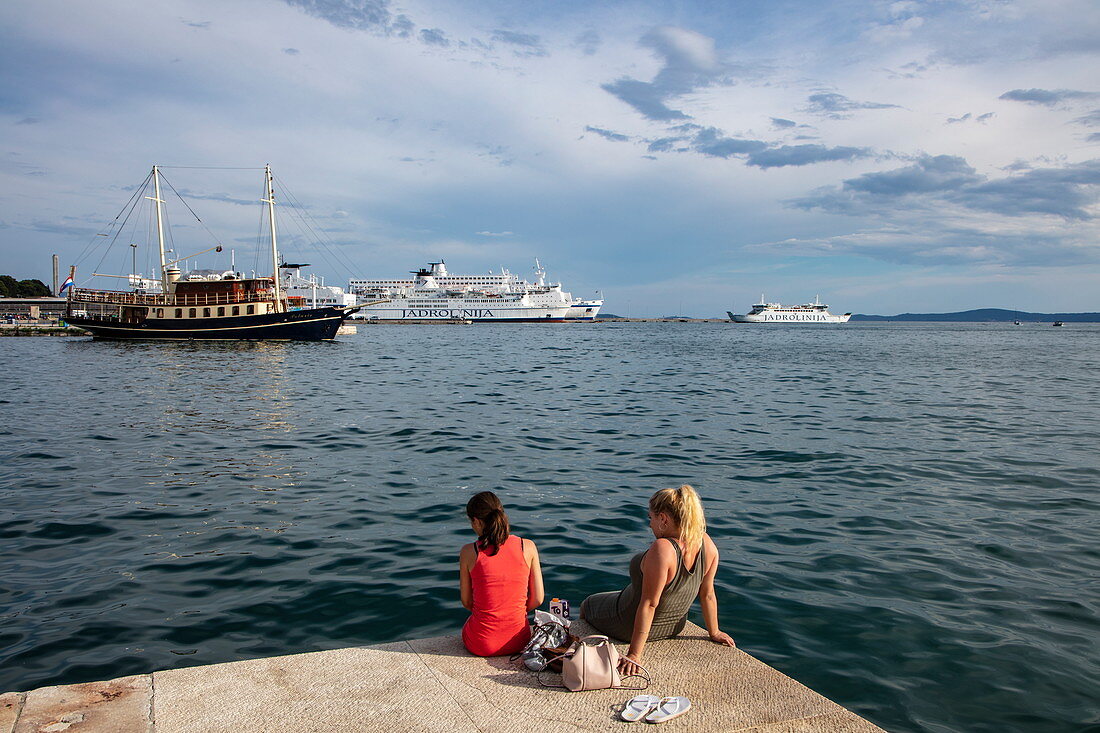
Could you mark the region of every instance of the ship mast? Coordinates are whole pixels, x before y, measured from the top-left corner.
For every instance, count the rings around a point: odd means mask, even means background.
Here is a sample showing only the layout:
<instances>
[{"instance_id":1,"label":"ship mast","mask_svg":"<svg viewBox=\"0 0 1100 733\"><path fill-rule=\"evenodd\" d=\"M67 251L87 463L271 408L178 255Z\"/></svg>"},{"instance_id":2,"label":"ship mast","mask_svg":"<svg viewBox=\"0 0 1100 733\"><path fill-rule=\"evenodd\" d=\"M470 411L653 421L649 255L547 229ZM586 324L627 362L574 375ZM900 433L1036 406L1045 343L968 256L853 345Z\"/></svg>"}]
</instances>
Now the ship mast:
<instances>
[{"instance_id":1,"label":"ship mast","mask_svg":"<svg viewBox=\"0 0 1100 733\"><path fill-rule=\"evenodd\" d=\"M162 211L162 205L164 202L161 197L159 170L158 166L154 164L152 173L154 184L154 197L144 197L147 199L154 200L156 204L156 214L159 251L160 277L162 285L162 293L167 294L169 291L166 267L164 233Z\"/></svg>"},{"instance_id":2,"label":"ship mast","mask_svg":"<svg viewBox=\"0 0 1100 733\"><path fill-rule=\"evenodd\" d=\"M282 306L279 261L276 236L275 205L275 200L273 186L273 177L269 163L265 168L265 176L267 187L267 198L262 201L268 204L271 239L271 251L273 266L273 285L275 305L275 311L280 313L284 310Z\"/></svg>"}]
</instances>

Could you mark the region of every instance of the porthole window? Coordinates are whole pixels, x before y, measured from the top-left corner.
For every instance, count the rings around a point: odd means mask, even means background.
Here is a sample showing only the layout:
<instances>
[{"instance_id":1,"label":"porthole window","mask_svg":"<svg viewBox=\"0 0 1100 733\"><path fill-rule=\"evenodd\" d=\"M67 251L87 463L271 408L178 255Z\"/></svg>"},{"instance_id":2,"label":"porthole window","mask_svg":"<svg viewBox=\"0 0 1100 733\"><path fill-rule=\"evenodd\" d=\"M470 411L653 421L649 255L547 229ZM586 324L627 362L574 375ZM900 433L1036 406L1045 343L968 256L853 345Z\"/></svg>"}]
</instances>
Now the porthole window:
<instances>
[{"instance_id":1,"label":"porthole window","mask_svg":"<svg viewBox=\"0 0 1100 733\"><path fill-rule=\"evenodd\" d=\"M176 310L175 308L175 317L178 318L182 318L182 314L183 312L181 308L177 308Z\"/></svg>"},{"instance_id":2,"label":"porthole window","mask_svg":"<svg viewBox=\"0 0 1100 733\"><path fill-rule=\"evenodd\" d=\"M224 316L225 314L225 308L223 305L222 307L218 307L217 311L217 315L220 316Z\"/></svg>"},{"instance_id":3,"label":"porthole window","mask_svg":"<svg viewBox=\"0 0 1100 733\"><path fill-rule=\"evenodd\" d=\"M232 311L232 315L236 316L240 314L240 307L238 306L233 306Z\"/></svg>"},{"instance_id":4,"label":"porthole window","mask_svg":"<svg viewBox=\"0 0 1100 733\"><path fill-rule=\"evenodd\" d=\"M247 314L251 315L255 313L255 306L253 305L248 305L247 308Z\"/></svg>"},{"instance_id":5,"label":"porthole window","mask_svg":"<svg viewBox=\"0 0 1100 733\"><path fill-rule=\"evenodd\" d=\"M203 308L203 317L210 317L211 313L211 312L210 308L206 307L207 308Z\"/></svg>"},{"instance_id":6,"label":"porthole window","mask_svg":"<svg viewBox=\"0 0 1100 733\"><path fill-rule=\"evenodd\" d=\"M190 308L189 311L188 315L191 319L196 317L196 309L194 308Z\"/></svg>"}]
</instances>

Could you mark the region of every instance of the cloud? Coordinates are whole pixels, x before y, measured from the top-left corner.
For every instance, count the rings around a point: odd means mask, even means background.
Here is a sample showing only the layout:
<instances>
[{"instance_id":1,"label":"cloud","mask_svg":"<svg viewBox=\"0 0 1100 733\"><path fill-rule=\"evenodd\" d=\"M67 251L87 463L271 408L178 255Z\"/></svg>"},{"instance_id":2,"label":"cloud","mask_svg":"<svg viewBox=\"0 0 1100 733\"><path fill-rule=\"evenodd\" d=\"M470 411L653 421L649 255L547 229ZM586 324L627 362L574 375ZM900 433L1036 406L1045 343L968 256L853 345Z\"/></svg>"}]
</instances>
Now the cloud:
<instances>
[{"instance_id":1,"label":"cloud","mask_svg":"<svg viewBox=\"0 0 1100 733\"><path fill-rule=\"evenodd\" d=\"M26 223L12 222L5 222L3 228L13 228L51 234L58 234L84 238L93 236L97 233L95 228L81 225L67 225L56 221L34 220Z\"/></svg>"},{"instance_id":2,"label":"cloud","mask_svg":"<svg viewBox=\"0 0 1100 733\"><path fill-rule=\"evenodd\" d=\"M605 84L601 87L631 106L645 117L657 121L668 121L689 119L688 115L678 110L674 110L665 105L664 101L670 94L651 83L625 78Z\"/></svg>"},{"instance_id":3,"label":"cloud","mask_svg":"<svg viewBox=\"0 0 1100 733\"><path fill-rule=\"evenodd\" d=\"M856 217L870 225L859 232L797 245L817 251L844 251L867 254L896 261L941 257L944 261L991 262L1042 262L1045 255L1053 265L1076 261L1100 261L1100 249L1093 243L1099 231L1093 212L1100 197L1100 159L1054 168L1019 168L1014 173L994 180L980 174L960 156L922 156L914 164L889 171L863 174L788 203L794 207Z\"/></svg>"},{"instance_id":4,"label":"cloud","mask_svg":"<svg viewBox=\"0 0 1100 733\"><path fill-rule=\"evenodd\" d=\"M491 40L516 46L524 50L516 50L517 54L523 56L547 56L548 53L542 44L540 37L536 35L497 29L491 35Z\"/></svg>"},{"instance_id":5,"label":"cloud","mask_svg":"<svg viewBox=\"0 0 1100 733\"><path fill-rule=\"evenodd\" d=\"M706 127L692 123L686 123L670 129L678 134L648 141L648 152L694 152L706 156L726 159L743 156L747 165L763 169L792 166L801 166L830 161L848 161L873 155L871 149L844 146L830 147L821 144L775 145L766 141L728 136L717 127Z\"/></svg>"},{"instance_id":6,"label":"cloud","mask_svg":"<svg viewBox=\"0 0 1100 733\"><path fill-rule=\"evenodd\" d=\"M401 37L409 37L414 27L412 21L405 15L394 16L390 9L389 0L282 0L289 5L298 8L312 16L326 21L337 27L362 31L368 31Z\"/></svg>"},{"instance_id":7,"label":"cloud","mask_svg":"<svg viewBox=\"0 0 1100 733\"><path fill-rule=\"evenodd\" d=\"M745 248L751 252L765 252L774 255L823 256L855 255L903 265L942 266L974 265L1059 267L1069 264L1091 264L1100 260L1100 255L1086 238L1071 229L1051 231L1024 227L1012 230L997 226L946 224L935 222L919 228L907 222L903 225L864 228L851 233L825 237L792 238L787 240L758 243Z\"/></svg>"},{"instance_id":8,"label":"cloud","mask_svg":"<svg viewBox=\"0 0 1100 733\"><path fill-rule=\"evenodd\" d=\"M955 156L941 155L939 156L923 156L913 165L890 171L864 174L856 178L844 181L843 186L845 190L880 196L900 197L913 193L924 193L945 191L959 188L969 183L974 183L982 179L964 158Z\"/></svg>"},{"instance_id":9,"label":"cloud","mask_svg":"<svg viewBox=\"0 0 1100 733\"><path fill-rule=\"evenodd\" d=\"M625 77L603 85L603 89L631 106L647 118L658 121L670 121L688 119L689 115L669 107L666 102L701 88L718 83L729 83L729 69L718 60L713 38L682 28L667 26L654 29L641 38L640 43L652 49L663 61L663 65L651 81L647 82Z\"/></svg>"},{"instance_id":10,"label":"cloud","mask_svg":"<svg viewBox=\"0 0 1100 733\"><path fill-rule=\"evenodd\" d=\"M207 200L233 204L236 205L252 207L256 206L257 201L252 199L244 199L233 197L228 194L222 193L200 193L182 187L179 191L179 195L186 200Z\"/></svg>"},{"instance_id":11,"label":"cloud","mask_svg":"<svg viewBox=\"0 0 1100 733\"><path fill-rule=\"evenodd\" d=\"M712 127L700 127L692 125L687 127L699 129L691 140L690 148L706 156L725 158L735 155L757 153L767 148L767 143L763 141L728 137L719 129Z\"/></svg>"},{"instance_id":12,"label":"cloud","mask_svg":"<svg viewBox=\"0 0 1100 733\"><path fill-rule=\"evenodd\" d=\"M787 129L795 127L797 123L788 119L772 117L770 119L773 126L777 129Z\"/></svg>"},{"instance_id":13,"label":"cloud","mask_svg":"<svg viewBox=\"0 0 1100 733\"><path fill-rule=\"evenodd\" d=\"M843 119L850 117L849 113L856 110L899 108L899 105L881 103L856 101L838 93L828 92L820 92L808 96L809 105L806 109L809 113L817 114L834 119Z\"/></svg>"},{"instance_id":14,"label":"cloud","mask_svg":"<svg viewBox=\"0 0 1100 733\"><path fill-rule=\"evenodd\" d=\"M1100 125L1100 109L1096 109L1087 114L1074 120L1075 123L1088 126L1096 126Z\"/></svg>"},{"instance_id":15,"label":"cloud","mask_svg":"<svg viewBox=\"0 0 1100 733\"><path fill-rule=\"evenodd\" d=\"M975 122L984 124L996 115L992 112L988 112L974 117L971 113L967 113L960 117L948 118L946 124L954 124L966 122L972 120Z\"/></svg>"},{"instance_id":16,"label":"cloud","mask_svg":"<svg viewBox=\"0 0 1100 733\"><path fill-rule=\"evenodd\" d=\"M475 233L480 236L491 237L501 237L510 236L514 233L511 231L494 232L488 231L479 231Z\"/></svg>"},{"instance_id":17,"label":"cloud","mask_svg":"<svg viewBox=\"0 0 1100 733\"><path fill-rule=\"evenodd\" d=\"M604 129L591 126L586 126L584 131L594 133L603 137L606 139L617 142L624 142L630 140L629 136Z\"/></svg>"},{"instance_id":18,"label":"cloud","mask_svg":"<svg viewBox=\"0 0 1100 733\"><path fill-rule=\"evenodd\" d=\"M388 30L390 34L394 35L401 38L410 38L415 30L415 25L406 15L402 14L396 17L390 25Z\"/></svg>"},{"instance_id":19,"label":"cloud","mask_svg":"<svg viewBox=\"0 0 1100 733\"><path fill-rule=\"evenodd\" d=\"M422 42L426 44L444 47L450 46L450 41L442 30L437 28L430 29L422 29L419 35Z\"/></svg>"},{"instance_id":20,"label":"cloud","mask_svg":"<svg viewBox=\"0 0 1100 733\"><path fill-rule=\"evenodd\" d=\"M1071 100L1090 99L1100 97L1100 93L1064 89L1048 90L1033 88L1031 89L1014 89L1000 95L999 99L1021 102L1049 107L1054 107Z\"/></svg>"},{"instance_id":21,"label":"cloud","mask_svg":"<svg viewBox=\"0 0 1100 733\"><path fill-rule=\"evenodd\" d=\"M789 205L806 210L817 209L828 213L858 216L888 213L899 208L911 207L915 210L923 199L961 188L968 184L976 184L984 180L962 157L942 155L938 156L923 156L913 165L888 171L868 173L843 181L842 185L825 187L808 196L791 200Z\"/></svg>"},{"instance_id":22,"label":"cloud","mask_svg":"<svg viewBox=\"0 0 1100 733\"><path fill-rule=\"evenodd\" d=\"M818 144L802 144L804 145L784 146L751 153L748 158L749 165L765 169L769 168L791 166L802 166L821 162L842 161L849 161L870 156L870 149L844 146L830 147Z\"/></svg>"},{"instance_id":23,"label":"cloud","mask_svg":"<svg viewBox=\"0 0 1100 733\"><path fill-rule=\"evenodd\" d=\"M41 121L37 118L33 117L25 117L14 123L17 125L31 125L39 123Z\"/></svg>"},{"instance_id":24,"label":"cloud","mask_svg":"<svg viewBox=\"0 0 1100 733\"><path fill-rule=\"evenodd\" d=\"M198 22L183 20L181 18L181 22L190 27L198 29L208 29L211 25L211 21L204 21Z\"/></svg>"},{"instance_id":25,"label":"cloud","mask_svg":"<svg viewBox=\"0 0 1100 733\"><path fill-rule=\"evenodd\" d=\"M683 141L685 138L678 136L673 137L664 137L648 141L647 151L652 152L668 152L674 150L674 145L679 142Z\"/></svg>"},{"instance_id":26,"label":"cloud","mask_svg":"<svg viewBox=\"0 0 1100 733\"><path fill-rule=\"evenodd\" d=\"M1087 220L1095 218L1089 210L1098 200L1098 191L1092 187L1100 186L1100 158L1061 168L1034 169L1022 174L961 189L955 200L969 207L1008 216L1018 216L1029 213L1053 215L1069 220Z\"/></svg>"},{"instance_id":27,"label":"cloud","mask_svg":"<svg viewBox=\"0 0 1100 733\"><path fill-rule=\"evenodd\" d=\"M596 31L592 30L587 30L576 37L574 41L574 46L580 49L584 55L589 56L594 55L599 48L602 39Z\"/></svg>"},{"instance_id":28,"label":"cloud","mask_svg":"<svg viewBox=\"0 0 1100 733\"><path fill-rule=\"evenodd\" d=\"M1087 142L1094 143L1092 142L1100 143L1100 132L1092 133L1087 136L1086 139Z\"/></svg>"},{"instance_id":29,"label":"cloud","mask_svg":"<svg viewBox=\"0 0 1100 733\"><path fill-rule=\"evenodd\" d=\"M283 48L282 50L284 54L295 56L300 54L299 50L295 48Z\"/></svg>"}]
</instances>

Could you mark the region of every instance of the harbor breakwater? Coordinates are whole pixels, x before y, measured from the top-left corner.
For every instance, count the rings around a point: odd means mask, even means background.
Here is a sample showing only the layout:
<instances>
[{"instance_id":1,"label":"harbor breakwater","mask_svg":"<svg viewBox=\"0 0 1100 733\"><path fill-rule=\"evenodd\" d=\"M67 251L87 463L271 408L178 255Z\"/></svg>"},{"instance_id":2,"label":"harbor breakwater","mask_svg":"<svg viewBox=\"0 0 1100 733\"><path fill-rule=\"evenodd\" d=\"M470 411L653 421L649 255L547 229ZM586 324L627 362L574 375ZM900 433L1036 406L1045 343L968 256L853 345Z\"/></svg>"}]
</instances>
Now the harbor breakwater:
<instances>
[{"instance_id":1,"label":"harbor breakwater","mask_svg":"<svg viewBox=\"0 0 1100 733\"><path fill-rule=\"evenodd\" d=\"M518 531L540 541L548 593L578 601L590 592L622 587L629 556L647 544L645 499L654 489L688 480L700 490L723 562L717 581L722 625L751 653L890 731L1081 731L1097 722L1099 524L1095 362L1100 328L1047 329L956 325L854 325L836 329L751 329L725 324L626 324L368 329L341 342L318 344L116 344L67 339L13 339L0 354L8 388L2 400L4 459L0 464L0 690L19 690L186 666L455 633L465 616L457 598L457 550L470 534L461 509L469 494L488 487L502 494Z\"/></svg>"}]
</instances>

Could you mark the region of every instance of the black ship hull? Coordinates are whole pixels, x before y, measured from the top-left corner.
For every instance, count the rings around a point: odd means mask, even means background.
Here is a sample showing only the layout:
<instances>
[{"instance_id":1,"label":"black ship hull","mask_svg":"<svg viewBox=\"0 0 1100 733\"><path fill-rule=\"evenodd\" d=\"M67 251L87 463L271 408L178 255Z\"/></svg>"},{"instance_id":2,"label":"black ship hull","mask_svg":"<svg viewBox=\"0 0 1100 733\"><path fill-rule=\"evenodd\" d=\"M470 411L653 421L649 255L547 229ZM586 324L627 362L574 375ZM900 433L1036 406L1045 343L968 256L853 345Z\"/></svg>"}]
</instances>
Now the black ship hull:
<instances>
[{"instance_id":1,"label":"black ship hull","mask_svg":"<svg viewBox=\"0 0 1100 733\"><path fill-rule=\"evenodd\" d=\"M322 307L276 313L227 317L172 319L145 318L133 321L125 321L115 318L66 316L66 322L90 332L95 339L156 340L263 340L312 341L333 340L342 322L358 308Z\"/></svg>"}]
</instances>

